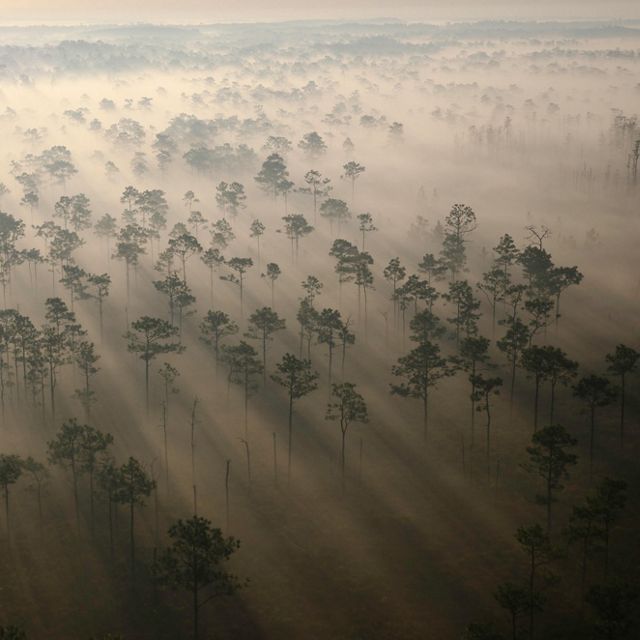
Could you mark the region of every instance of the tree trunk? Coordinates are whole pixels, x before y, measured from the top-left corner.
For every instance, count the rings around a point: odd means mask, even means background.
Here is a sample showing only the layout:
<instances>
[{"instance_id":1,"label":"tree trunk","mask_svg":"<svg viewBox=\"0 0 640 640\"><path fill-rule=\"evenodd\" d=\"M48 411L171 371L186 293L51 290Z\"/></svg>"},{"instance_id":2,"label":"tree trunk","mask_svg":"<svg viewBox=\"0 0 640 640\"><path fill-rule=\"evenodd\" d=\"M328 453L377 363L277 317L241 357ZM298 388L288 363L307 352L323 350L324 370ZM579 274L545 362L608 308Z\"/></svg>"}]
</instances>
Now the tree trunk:
<instances>
[{"instance_id":1,"label":"tree trunk","mask_svg":"<svg viewBox=\"0 0 640 640\"><path fill-rule=\"evenodd\" d=\"M278 477L277 454L277 436L275 431L272 435L273 443L273 460L274 478L274 482L277 487L278 484Z\"/></svg>"},{"instance_id":2,"label":"tree trunk","mask_svg":"<svg viewBox=\"0 0 640 640\"><path fill-rule=\"evenodd\" d=\"M593 464L594 452L595 430L595 408L591 406L590 417L590 431L589 454L589 478L590 484L593 480Z\"/></svg>"},{"instance_id":3,"label":"tree trunk","mask_svg":"<svg viewBox=\"0 0 640 640\"><path fill-rule=\"evenodd\" d=\"M428 386L425 386L424 390L423 405L423 432L424 444L426 445L428 437Z\"/></svg>"},{"instance_id":4,"label":"tree trunk","mask_svg":"<svg viewBox=\"0 0 640 640\"><path fill-rule=\"evenodd\" d=\"M145 389L146 407L146 411L148 416L149 410L149 360L145 358Z\"/></svg>"},{"instance_id":5,"label":"tree trunk","mask_svg":"<svg viewBox=\"0 0 640 640\"><path fill-rule=\"evenodd\" d=\"M193 622L193 636L194 640L198 640L199 630L199 615L198 592L197 580L198 579L194 578L193 591L193 613L194 617Z\"/></svg>"},{"instance_id":6,"label":"tree trunk","mask_svg":"<svg viewBox=\"0 0 640 640\"><path fill-rule=\"evenodd\" d=\"M534 406L534 434L537 430L538 422L538 411L539 395L540 379L538 375L536 375L535 380Z\"/></svg>"},{"instance_id":7,"label":"tree trunk","mask_svg":"<svg viewBox=\"0 0 640 640\"><path fill-rule=\"evenodd\" d=\"M89 470L89 482L90 504L90 523L91 537L94 538L95 529L94 506L94 493L93 470Z\"/></svg>"},{"instance_id":8,"label":"tree trunk","mask_svg":"<svg viewBox=\"0 0 640 640\"><path fill-rule=\"evenodd\" d=\"M624 434L625 412L625 376L623 373L621 376L621 395L620 418L620 444L622 448L624 445Z\"/></svg>"},{"instance_id":9,"label":"tree trunk","mask_svg":"<svg viewBox=\"0 0 640 640\"><path fill-rule=\"evenodd\" d=\"M134 501L132 496L130 503L130 553L131 567L132 575L135 575L135 547L134 524Z\"/></svg>"},{"instance_id":10,"label":"tree trunk","mask_svg":"<svg viewBox=\"0 0 640 640\"><path fill-rule=\"evenodd\" d=\"M341 432L342 436L341 441L341 477L342 491L344 494L346 484L345 475L345 452L346 428L342 428Z\"/></svg>"},{"instance_id":11,"label":"tree trunk","mask_svg":"<svg viewBox=\"0 0 640 640\"><path fill-rule=\"evenodd\" d=\"M4 487L5 509L6 529L8 542L10 546L10 529L9 506L9 493L8 484L5 484Z\"/></svg>"},{"instance_id":12,"label":"tree trunk","mask_svg":"<svg viewBox=\"0 0 640 640\"><path fill-rule=\"evenodd\" d=\"M80 526L80 519L79 504L78 491L77 474L75 466L75 461L73 458L71 461L72 478L73 484L74 501L76 520L76 524L78 531Z\"/></svg>"},{"instance_id":13,"label":"tree trunk","mask_svg":"<svg viewBox=\"0 0 640 640\"><path fill-rule=\"evenodd\" d=\"M289 406L288 429L288 458L287 481L290 485L291 475L292 448L292 422L293 400L293 394L290 390L289 399Z\"/></svg>"}]
</instances>

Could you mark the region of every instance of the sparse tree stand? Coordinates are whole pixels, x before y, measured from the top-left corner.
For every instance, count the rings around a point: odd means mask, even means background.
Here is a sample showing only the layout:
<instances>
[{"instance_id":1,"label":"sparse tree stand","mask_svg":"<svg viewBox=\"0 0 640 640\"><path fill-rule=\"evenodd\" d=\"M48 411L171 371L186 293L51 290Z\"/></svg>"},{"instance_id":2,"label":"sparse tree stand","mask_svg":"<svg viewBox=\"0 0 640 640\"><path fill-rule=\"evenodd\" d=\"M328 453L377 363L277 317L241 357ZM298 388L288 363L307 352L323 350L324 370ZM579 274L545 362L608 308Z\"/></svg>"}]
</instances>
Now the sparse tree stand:
<instances>
[{"instance_id":1,"label":"sparse tree stand","mask_svg":"<svg viewBox=\"0 0 640 640\"><path fill-rule=\"evenodd\" d=\"M292 446L293 422L293 413L294 401L303 397L316 389L318 374L311 369L311 364L309 360L302 360L287 352L283 357L281 362L277 364L277 372L271 376L274 381L284 387L288 394L289 400L288 423L288 449L287 478L289 485L291 478Z\"/></svg>"},{"instance_id":2,"label":"sparse tree stand","mask_svg":"<svg viewBox=\"0 0 640 640\"><path fill-rule=\"evenodd\" d=\"M128 351L137 354L145 363L145 388L146 410L149 411L149 369L151 362L157 355L167 353L181 353L184 349L180 342L174 340L179 333L179 329L163 319L144 316L131 324L132 330L125 334Z\"/></svg>"},{"instance_id":3,"label":"sparse tree stand","mask_svg":"<svg viewBox=\"0 0 640 640\"><path fill-rule=\"evenodd\" d=\"M368 423L368 415L366 403L361 395L356 390L356 384L345 382L344 383L332 385L332 397L336 400L328 404L325 419L333 421L338 421L340 425L341 435L341 481L342 491L344 492L346 484L345 469L345 453L346 435L349 427L353 422Z\"/></svg>"},{"instance_id":4,"label":"sparse tree stand","mask_svg":"<svg viewBox=\"0 0 640 640\"><path fill-rule=\"evenodd\" d=\"M225 538L220 529L212 527L211 522L202 517L194 516L187 520L179 520L169 528L170 546L160 553L155 565L155 575L160 582L173 589L183 589L191 592L193 617L193 639L197 640L199 636L199 616L201 608L214 598L226 595L232 595L244 585L237 577L226 570L224 565L239 548L240 542L232 537Z\"/></svg>"}]
</instances>

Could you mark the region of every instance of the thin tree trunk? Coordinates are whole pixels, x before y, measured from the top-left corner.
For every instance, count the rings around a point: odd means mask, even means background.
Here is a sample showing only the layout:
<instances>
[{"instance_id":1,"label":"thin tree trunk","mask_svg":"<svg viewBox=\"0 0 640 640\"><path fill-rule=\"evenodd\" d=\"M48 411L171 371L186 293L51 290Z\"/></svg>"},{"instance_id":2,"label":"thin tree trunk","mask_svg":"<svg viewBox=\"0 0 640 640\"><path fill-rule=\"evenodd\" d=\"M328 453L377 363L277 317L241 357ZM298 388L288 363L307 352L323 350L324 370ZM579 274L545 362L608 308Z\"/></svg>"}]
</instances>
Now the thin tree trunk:
<instances>
[{"instance_id":1,"label":"thin tree trunk","mask_svg":"<svg viewBox=\"0 0 640 640\"><path fill-rule=\"evenodd\" d=\"M289 399L289 406L288 429L288 456L287 479L287 483L290 484L291 476L292 447L292 423L293 401L293 395L290 390Z\"/></svg>"},{"instance_id":2,"label":"thin tree trunk","mask_svg":"<svg viewBox=\"0 0 640 640\"><path fill-rule=\"evenodd\" d=\"M341 433L342 437L341 438L341 476L342 492L344 493L346 485L345 472L345 466L346 468L345 459L345 452L346 428L342 428Z\"/></svg>"}]
</instances>

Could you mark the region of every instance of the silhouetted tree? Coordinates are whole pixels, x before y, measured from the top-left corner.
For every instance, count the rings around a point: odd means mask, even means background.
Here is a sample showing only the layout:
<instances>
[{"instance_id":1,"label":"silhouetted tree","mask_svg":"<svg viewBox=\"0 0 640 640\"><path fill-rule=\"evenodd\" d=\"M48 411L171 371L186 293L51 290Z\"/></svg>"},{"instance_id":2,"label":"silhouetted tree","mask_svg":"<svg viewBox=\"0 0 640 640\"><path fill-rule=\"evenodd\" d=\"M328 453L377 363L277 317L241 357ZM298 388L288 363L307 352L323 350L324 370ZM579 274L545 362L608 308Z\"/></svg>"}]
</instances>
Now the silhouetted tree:
<instances>
[{"instance_id":1,"label":"silhouetted tree","mask_svg":"<svg viewBox=\"0 0 640 640\"><path fill-rule=\"evenodd\" d=\"M303 135L302 139L299 141L298 146L308 157L314 159L319 157L326 152L327 146L322 137L316 131L312 131Z\"/></svg>"},{"instance_id":2,"label":"silhouetted tree","mask_svg":"<svg viewBox=\"0 0 640 640\"><path fill-rule=\"evenodd\" d=\"M534 625L535 613L540 611L544 601L541 593L536 591L536 579L539 575L541 569L560 557L559 551L551 545L549 538L540 525L536 524L526 527L521 527L517 530L516 537L527 557L529 568L529 578L528 582L529 592L529 603L538 603L538 606L529 606L529 637L534 638Z\"/></svg>"},{"instance_id":3,"label":"silhouetted tree","mask_svg":"<svg viewBox=\"0 0 640 640\"><path fill-rule=\"evenodd\" d=\"M477 411L484 411L486 416L486 456L487 476L489 481L491 473L491 426L492 422L491 405L491 397L499 394L499 389L503 383L501 377L485 377L481 374L476 374L472 381L472 385L474 389L474 398Z\"/></svg>"},{"instance_id":4,"label":"silhouetted tree","mask_svg":"<svg viewBox=\"0 0 640 640\"><path fill-rule=\"evenodd\" d=\"M320 215L329 220L330 228L330 232L333 236L333 227L334 223L337 224L338 233L340 233L341 224L352 216L347 205L343 200L332 198L328 198L323 201L320 207Z\"/></svg>"},{"instance_id":5,"label":"silhouetted tree","mask_svg":"<svg viewBox=\"0 0 640 640\"><path fill-rule=\"evenodd\" d=\"M244 277L249 268L253 266L253 262L251 258L233 257L226 264L234 273L229 274L221 277L221 279L231 282L239 287L240 301L240 308L241 316L243 315L244 287Z\"/></svg>"},{"instance_id":6,"label":"silhouetted tree","mask_svg":"<svg viewBox=\"0 0 640 640\"><path fill-rule=\"evenodd\" d=\"M271 153L263 163L260 171L254 179L266 193L271 193L275 199L279 193L279 187L283 180L287 180L289 175L286 165L282 157L277 153Z\"/></svg>"},{"instance_id":7,"label":"silhouetted tree","mask_svg":"<svg viewBox=\"0 0 640 640\"><path fill-rule=\"evenodd\" d=\"M189 257L198 254L202 252L202 247L195 237L188 233L185 233L169 240L168 247L172 254L179 258L182 266L182 278L184 283L187 284L186 264Z\"/></svg>"},{"instance_id":8,"label":"silhouetted tree","mask_svg":"<svg viewBox=\"0 0 640 640\"><path fill-rule=\"evenodd\" d=\"M149 497L155 486L154 482L136 458L131 457L117 470L117 487L114 495L114 499L117 503L128 505L130 516L130 557L132 574L135 574L135 538L134 515L136 506L144 506L146 497Z\"/></svg>"},{"instance_id":9,"label":"silhouetted tree","mask_svg":"<svg viewBox=\"0 0 640 640\"><path fill-rule=\"evenodd\" d=\"M256 238L257 245L258 267L260 264L261 259L260 242L260 238L264 233L266 229L265 225L258 219L254 219L250 226L250 237Z\"/></svg>"},{"instance_id":10,"label":"silhouetted tree","mask_svg":"<svg viewBox=\"0 0 640 640\"><path fill-rule=\"evenodd\" d=\"M529 590L525 587L520 586L511 582L506 582L498 586L497 590L494 596L499 605L509 613L511 622L512 639L517 640L519 633L519 623L520 617L528 612L533 604L530 600Z\"/></svg>"},{"instance_id":11,"label":"silhouetted tree","mask_svg":"<svg viewBox=\"0 0 640 640\"><path fill-rule=\"evenodd\" d=\"M581 400L587 405L590 417L589 460L589 470L590 480L593 476L593 463L595 443L595 425L596 409L610 405L615 400L616 394L615 390L612 386L609 379L598 375L591 374L580 379L573 389L574 395Z\"/></svg>"},{"instance_id":12,"label":"silhouetted tree","mask_svg":"<svg viewBox=\"0 0 640 640\"><path fill-rule=\"evenodd\" d=\"M568 478L568 466L577 464L577 456L566 450L577 445L577 440L570 435L561 425L550 425L535 433L532 438L532 446L527 446L527 452L529 456L529 462L525 466L529 471L538 475L543 479L545 487L545 493L536 495L537 502L546 506L547 526L547 535L551 536L551 505L557 500L556 494L563 489L562 480Z\"/></svg>"},{"instance_id":13,"label":"silhouetted tree","mask_svg":"<svg viewBox=\"0 0 640 640\"><path fill-rule=\"evenodd\" d=\"M91 386L91 377L96 374L99 370L95 365L100 358L95 352L95 345L91 342L84 340L77 345L75 352L75 362L79 368L84 379L84 388L75 390L75 394L85 409L86 419L89 420L91 415L91 407L95 400L95 393Z\"/></svg>"},{"instance_id":14,"label":"silhouetted tree","mask_svg":"<svg viewBox=\"0 0 640 640\"><path fill-rule=\"evenodd\" d=\"M470 398L471 412L470 416L471 446L473 448L475 441L475 432L476 392L475 385L478 368L488 363L488 350L490 343L488 339L481 336L470 336L463 339L460 345L460 362L461 366L468 374L471 387Z\"/></svg>"},{"instance_id":15,"label":"silhouetted tree","mask_svg":"<svg viewBox=\"0 0 640 640\"><path fill-rule=\"evenodd\" d=\"M202 517L194 516L187 520L179 520L169 528L170 546L160 553L154 565L154 571L158 580L173 589L184 589L191 592L193 617L193 638L197 640L199 633L199 615L201 607L214 598L221 596L234 594L242 585L238 578L225 569L224 565L238 549L240 542L232 537L224 538L220 529L212 527L211 522ZM206 596L201 597L202 592L206 592Z\"/></svg>"},{"instance_id":16,"label":"silhouetted tree","mask_svg":"<svg viewBox=\"0 0 640 640\"><path fill-rule=\"evenodd\" d=\"M289 483L291 478L292 439L293 431L293 413L294 401L302 398L316 389L318 374L312 370L310 361L296 358L293 354L286 353L276 366L277 372L270 376L273 380L285 388L289 398L288 425L288 464L287 471Z\"/></svg>"},{"instance_id":17,"label":"silhouetted tree","mask_svg":"<svg viewBox=\"0 0 640 640\"><path fill-rule=\"evenodd\" d=\"M430 389L437 386L440 380L453 374L453 371L444 358L440 355L440 348L436 343L426 340L417 347L413 349L405 356L398 358L398 364L392 367L392 374L406 380L399 384L391 384L391 393L405 397L410 397L422 400L423 406L423 435L426 444L428 434Z\"/></svg>"},{"instance_id":18,"label":"silhouetted tree","mask_svg":"<svg viewBox=\"0 0 640 640\"><path fill-rule=\"evenodd\" d=\"M2 487L5 506L5 518L7 535L7 539L10 540L11 533L10 522L9 487L17 482L23 471L23 463L20 457L14 454L0 454L0 486Z\"/></svg>"},{"instance_id":19,"label":"silhouetted tree","mask_svg":"<svg viewBox=\"0 0 640 640\"><path fill-rule=\"evenodd\" d=\"M257 390L258 386L254 377L263 372L263 364L259 361L257 352L252 346L242 340L238 345L226 345L222 346L221 360L228 366L229 370L228 378L229 382L242 386L244 398L244 421L245 439L248 439L248 401L250 396Z\"/></svg>"},{"instance_id":20,"label":"silhouetted tree","mask_svg":"<svg viewBox=\"0 0 640 640\"><path fill-rule=\"evenodd\" d=\"M111 284L111 277L106 273L101 274L89 275L88 280L88 285L93 288L93 293L89 294L98 301L99 320L100 328L100 336L102 341L104 332L103 317L104 298L108 297Z\"/></svg>"},{"instance_id":21,"label":"silhouetted tree","mask_svg":"<svg viewBox=\"0 0 640 640\"><path fill-rule=\"evenodd\" d=\"M356 385L352 383L345 382L332 385L332 397L334 401L328 403L325 419L339 422L341 431L341 478L342 488L343 492L345 488L345 452L346 436L349 426L354 422L364 423L368 422L368 413L366 404L361 394L356 391Z\"/></svg>"},{"instance_id":22,"label":"silhouetted tree","mask_svg":"<svg viewBox=\"0 0 640 640\"><path fill-rule=\"evenodd\" d=\"M317 221L317 205L318 199L324 198L328 196L332 189L329 178L324 178L321 173L315 170L310 170L305 174L304 179L305 183L309 186L297 189L299 192L309 194L313 197L314 215L314 225Z\"/></svg>"},{"instance_id":23,"label":"silhouetted tree","mask_svg":"<svg viewBox=\"0 0 640 640\"><path fill-rule=\"evenodd\" d=\"M615 352L606 355L606 360L608 363L608 371L612 374L618 376L620 380L620 436L621 446L624 442L626 386L626 380L628 375L636 371L640 353L634 349L623 344L616 345Z\"/></svg>"},{"instance_id":24,"label":"silhouetted tree","mask_svg":"<svg viewBox=\"0 0 640 640\"><path fill-rule=\"evenodd\" d=\"M145 395L147 412L149 408L149 368L152 360L160 354L171 353L181 353L185 348L175 339L178 334L178 329L163 319L144 316L130 324L133 329L124 334L127 341L127 348L129 352L138 354L145 364Z\"/></svg>"},{"instance_id":25,"label":"silhouetted tree","mask_svg":"<svg viewBox=\"0 0 640 640\"><path fill-rule=\"evenodd\" d=\"M510 363L511 369L510 402L512 408L514 396L516 377L516 372L520 356L528 344L529 337L529 333L527 328L517 316L515 319L510 319L506 333L504 337L496 342L497 346L505 355Z\"/></svg>"},{"instance_id":26,"label":"silhouetted tree","mask_svg":"<svg viewBox=\"0 0 640 640\"><path fill-rule=\"evenodd\" d=\"M78 477L81 472L82 468L83 445L86 427L86 425L80 425L74 417L63 424L53 440L48 442L48 459L50 464L58 465L71 471L74 497L74 502L77 526L79 526L80 513L79 509L78 488Z\"/></svg>"},{"instance_id":27,"label":"silhouetted tree","mask_svg":"<svg viewBox=\"0 0 640 640\"><path fill-rule=\"evenodd\" d=\"M611 584L597 585L592 587L586 597L586 601L590 604L596 616L595 631L595 637L607 640L617 640L628 636L635 623L634 619L637 613L636 602L638 598L638 591L636 587L624 582L618 581Z\"/></svg>"},{"instance_id":28,"label":"silhouetted tree","mask_svg":"<svg viewBox=\"0 0 640 640\"><path fill-rule=\"evenodd\" d=\"M281 274L281 270L277 263L268 263L266 266L266 273L261 274L262 278L266 278L270 281L271 295L271 305L275 310L275 296L274 292L275 288L275 283Z\"/></svg>"},{"instance_id":29,"label":"silhouetted tree","mask_svg":"<svg viewBox=\"0 0 640 640\"><path fill-rule=\"evenodd\" d=\"M219 249L215 248L211 248L204 251L201 255L202 262L208 267L210 276L210 301L213 305L214 295L214 272L218 270L225 262L225 260Z\"/></svg>"},{"instance_id":30,"label":"silhouetted tree","mask_svg":"<svg viewBox=\"0 0 640 640\"><path fill-rule=\"evenodd\" d=\"M203 320L200 326L201 332L201 340L208 346L213 349L216 365L216 371L219 362L221 341L226 337L234 335L238 332L238 324L232 320L229 315L221 311L213 310L209 310Z\"/></svg>"},{"instance_id":31,"label":"silhouetted tree","mask_svg":"<svg viewBox=\"0 0 640 640\"><path fill-rule=\"evenodd\" d=\"M553 425L554 419L556 389L558 384L565 386L576 376L578 368L578 363L569 359L563 350L555 347L547 347L547 367L548 377L550 384L550 416L549 423Z\"/></svg>"},{"instance_id":32,"label":"silhouetted tree","mask_svg":"<svg viewBox=\"0 0 640 640\"><path fill-rule=\"evenodd\" d=\"M406 268L402 266L398 257L391 258L383 273L385 279L392 283L392 297L394 313L394 326L397 326L397 310L398 304L396 292L397 291L398 283L402 281L406 276Z\"/></svg>"},{"instance_id":33,"label":"silhouetted tree","mask_svg":"<svg viewBox=\"0 0 640 640\"><path fill-rule=\"evenodd\" d=\"M310 225L308 224L305 217L300 214L292 214L283 217L285 234L291 242L292 260L295 258L297 260L299 248L299 243L300 239L311 233L315 229Z\"/></svg>"},{"instance_id":34,"label":"silhouetted tree","mask_svg":"<svg viewBox=\"0 0 640 640\"><path fill-rule=\"evenodd\" d=\"M366 167L352 160L343 165L343 169L344 173L341 177L346 180L349 180L351 183L351 196L352 206L354 201L355 195L355 183L358 178L366 171Z\"/></svg>"},{"instance_id":35,"label":"silhouetted tree","mask_svg":"<svg viewBox=\"0 0 640 640\"><path fill-rule=\"evenodd\" d=\"M44 521L43 512L42 496L44 488L50 477L50 474L46 466L29 455L22 463L23 469L26 475L30 477L33 483L30 487L36 494L38 509L39 526L42 531Z\"/></svg>"},{"instance_id":36,"label":"silhouetted tree","mask_svg":"<svg viewBox=\"0 0 640 640\"><path fill-rule=\"evenodd\" d=\"M91 532L93 536L95 519L94 512L94 482L96 474L104 463L106 459L108 449L113 442L113 436L108 433L104 433L88 425L84 425L80 441L80 470L88 475L89 481L90 513L90 520Z\"/></svg>"},{"instance_id":37,"label":"silhouetted tree","mask_svg":"<svg viewBox=\"0 0 640 640\"><path fill-rule=\"evenodd\" d=\"M597 486L594 495L587 498L586 502L588 507L595 513L602 531L602 535L604 551L605 577L607 576L609 563L609 552L611 528L615 524L626 504L627 496L627 483L623 481L615 480L608 478L604 478Z\"/></svg>"},{"instance_id":38,"label":"silhouetted tree","mask_svg":"<svg viewBox=\"0 0 640 640\"><path fill-rule=\"evenodd\" d=\"M216 202L226 217L227 212L234 217L238 214L239 210L245 207L246 196L243 185L237 182L233 182L229 184L223 181L219 183L216 189Z\"/></svg>"},{"instance_id":39,"label":"silhouetted tree","mask_svg":"<svg viewBox=\"0 0 640 640\"><path fill-rule=\"evenodd\" d=\"M279 317L277 313L269 307L264 307L255 311L248 319L248 330L245 334L246 337L260 341L262 345L264 384L266 384L266 376L267 362L266 358L267 350L267 342L273 339L272 336L275 332L284 330L286 326L285 320Z\"/></svg>"}]
</instances>

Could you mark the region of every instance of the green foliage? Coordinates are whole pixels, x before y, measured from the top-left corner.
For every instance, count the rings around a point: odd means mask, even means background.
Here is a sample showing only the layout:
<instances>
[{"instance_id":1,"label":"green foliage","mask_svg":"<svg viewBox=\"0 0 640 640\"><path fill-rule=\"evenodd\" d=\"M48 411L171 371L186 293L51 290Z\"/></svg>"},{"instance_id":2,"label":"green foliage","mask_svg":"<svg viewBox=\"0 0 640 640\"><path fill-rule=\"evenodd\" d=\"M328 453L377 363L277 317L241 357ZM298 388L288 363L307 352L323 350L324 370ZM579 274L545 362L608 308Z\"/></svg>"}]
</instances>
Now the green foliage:
<instances>
[{"instance_id":1,"label":"green foliage","mask_svg":"<svg viewBox=\"0 0 640 640\"><path fill-rule=\"evenodd\" d=\"M284 387L287 391L291 399L300 399L317 388L317 382L318 374L312 370L310 361L297 358L294 354L286 353L276 367L277 372L271 375L272 380Z\"/></svg>"}]
</instances>

